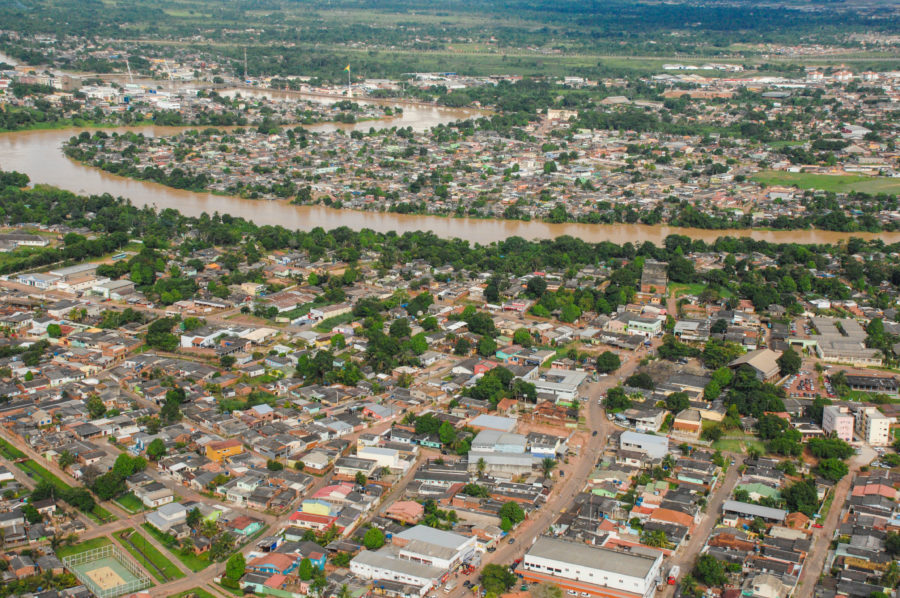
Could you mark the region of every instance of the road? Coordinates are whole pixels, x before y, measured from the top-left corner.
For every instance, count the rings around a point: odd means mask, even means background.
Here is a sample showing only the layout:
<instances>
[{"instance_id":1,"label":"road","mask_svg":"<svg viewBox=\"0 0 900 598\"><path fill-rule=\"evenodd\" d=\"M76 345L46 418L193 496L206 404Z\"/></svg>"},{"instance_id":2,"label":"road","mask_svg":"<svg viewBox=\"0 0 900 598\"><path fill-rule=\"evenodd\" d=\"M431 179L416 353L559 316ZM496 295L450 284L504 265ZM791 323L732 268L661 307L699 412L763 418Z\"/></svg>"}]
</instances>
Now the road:
<instances>
[{"instance_id":1,"label":"road","mask_svg":"<svg viewBox=\"0 0 900 598\"><path fill-rule=\"evenodd\" d=\"M559 467L566 475L559 477L546 503L535 513L511 532L510 536L515 541L511 545L505 538L493 553L485 553L482 558L482 566L488 564L509 564L522 557L538 537L545 532L560 513L572 507L575 497L582 489L605 446L608 438L615 428L606 416L605 411L598 403L598 399L609 389L634 372L640 361L640 355L630 354L625 357L622 365L615 375L607 376L588 384L584 392L587 399L586 423L591 435L587 437L587 445L578 450L573 462ZM457 574L458 586L446 598L459 598L469 592L463 585L466 580L478 583L479 570L469 575Z\"/></svg>"},{"instance_id":2,"label":"road","mask_svg":"<svg viewBox=\"0 0 900 598\"><path fill-rule=\"evenodd\" d=\"M821 574L833 535L839 524L841 514L849 493L853 479L862 467L869 464L873 460L874 452L865 446L860 454L851 459L849 473L836 484L833 490L834 494L834 499L823 524L823 528L813 528L813 543L805 561L794 594L795 598L809 598L813 596L818 579Z\"/></svg>"},{"instance_id":3,"label":"road","mask_svg":"<svg viewBox=\"0 0 900 598\"><path fill-rule=\"evenodd\" d=\"M739 471L744 459L744 455L734 455L734 462L729 467L724 478L716 487L707 503L706 509L700 524L694 530L689 541L669 557L668 566L679 566L683 575L690 570L716 524L723 503L730 495L741 476ZM666 585L661 598L669 598L677 587Z\"/></svg>"}]
</instances>

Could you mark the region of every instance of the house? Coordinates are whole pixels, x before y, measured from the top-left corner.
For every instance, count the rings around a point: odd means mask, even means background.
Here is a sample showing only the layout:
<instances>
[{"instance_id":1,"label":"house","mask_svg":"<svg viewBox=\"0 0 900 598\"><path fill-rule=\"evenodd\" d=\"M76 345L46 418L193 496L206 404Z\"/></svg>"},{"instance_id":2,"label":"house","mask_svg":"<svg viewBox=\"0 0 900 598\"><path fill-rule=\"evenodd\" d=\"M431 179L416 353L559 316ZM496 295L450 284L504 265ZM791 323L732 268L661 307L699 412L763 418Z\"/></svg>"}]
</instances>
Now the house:
<instances>
[{"instance_id":1,"label":"house","mask_svg":"<svg viewBox=\"0 0 900 598\"><path fill-rule=\"evenodd\" d=\"M138 486L133 489L134 496L139 498L146 507L151 508L155 508L173 502L175 497L174 492L158 482L151 482L151 483Z\"/></svg>"},{"instance_id":2,"label":"house","mask_svg":"<svg viewBox=\"0 0 900 598\"><path fill-rule=\"evenodd\" d=\"M299 559L286 554L275 552L271 552L257 558L253 559L247 563L247 570L261 573L286 575L292 572L299 564Z\"/></svg>"},{"instance_id":3,"label":"house","mask_svg":"<svg viewBox=\"0 0 900 598\"><path fill-rule=\"evenodd\" d=\"M186 521L188 511L182 504L172 502L161 506L155 511L145 514L145 521L162 532L167 532L176 526Z\"/></svg>"},{"instance_id":4,"label":"house","mask_svg":"<svg viewBox=\"0 0 900 598\"><path fill-rule=\"evenodd\" d=\"M207 458L213 461L220 462L229 457L241 454L243 451L243 446L241 441L237 439L229 439L225 440L211 442L207 444L205 449Z\"/></svg>"},{"instance_id":5,"label":"house","mask_svg":"<svg viewBox=\"0 0 900 598\"><path fill-rule=\"evenodd\" d=\"M262 522L244 515L241 515L224 524L231 532L244 537L250 536L258 531L263 526Z\"/></svg>"}]
</instances>

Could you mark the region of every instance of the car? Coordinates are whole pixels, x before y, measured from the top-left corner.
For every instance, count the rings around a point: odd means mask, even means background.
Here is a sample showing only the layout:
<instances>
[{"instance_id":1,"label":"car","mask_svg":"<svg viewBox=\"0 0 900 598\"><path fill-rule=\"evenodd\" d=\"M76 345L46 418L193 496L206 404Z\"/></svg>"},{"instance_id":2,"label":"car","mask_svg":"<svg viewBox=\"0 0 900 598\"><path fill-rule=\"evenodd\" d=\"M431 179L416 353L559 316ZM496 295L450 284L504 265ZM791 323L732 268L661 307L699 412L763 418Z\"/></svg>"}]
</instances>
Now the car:
<instances>
[{"instance_id":1,"label":"car","mask_svg":"<svg viewBox=\"0 0 900 598\"><path fill-rule=\"evenodd\" d=\"M595 430L592 432L592 436L597 436L598 432L599 431Z\"/></svg>"},{"instance_id":2,"label":"car","mask_svg":"<svg viewBox=\"0 0 900 598\"><path fill-rule=\"evenodd\" d=\"M823 525L818 523L815 523L811 526L818 529L822 529L824 527Z\"/></svg>"},{"instance_id":3,"label":"car","mask_svg":"<svg viewBox=\"0 0 900 598\"><path fill-rule=\"evenodd\" d=\"M513 544L515 543L515 539L514 537L510 537L508 541L508 544Z\"/></svg>"},{"instance_id":4,"label":"car","mask_svg":"<svg viewBox=\"0 0 900 598\"><path fill-rule=\"evenodd\" d=\"M491 546L487 548L487 552L492 553L496 551L496 547L495 546Z\"/></svg>"},{"instance_id":5,"label":"car","mask_svg":"<svg viewBox=\"0 0 900 598\"><path fill-rule=\"evenodd\" d=\"M567 594L569 595L576 596L578 595L578 592L574 590L567 590Z\"/></svg>"},{"instance_id":6,"label":"car","mask_svg":"<svg viewBox=\"0 0 900 598\"><path fill-rule=\"evenodd\" d=\"M465 588L470 588L473 584L471 580L465 580L463 584Z\"/></svg>"}]
</instances>

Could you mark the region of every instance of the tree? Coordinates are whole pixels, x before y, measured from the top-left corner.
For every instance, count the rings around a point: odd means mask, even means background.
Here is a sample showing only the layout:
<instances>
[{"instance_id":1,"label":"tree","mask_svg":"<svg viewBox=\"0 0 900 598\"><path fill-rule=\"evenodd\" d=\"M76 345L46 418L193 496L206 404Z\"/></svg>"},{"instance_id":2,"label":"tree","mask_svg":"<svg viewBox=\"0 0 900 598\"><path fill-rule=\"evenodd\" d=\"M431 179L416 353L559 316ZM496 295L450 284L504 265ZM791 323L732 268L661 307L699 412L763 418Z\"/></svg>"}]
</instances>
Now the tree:
<instances>
[{"instance_id":1,"label":"tree","mask_svg":"<svg viewBox=\"0 0 900 598\"><path fill-rule=\"evenodd\" d=\"M484 458L480 457L476 465L479 476L483 475L486 469L486 462Z\"/></svg>"},{"instance_id":2,"label":"tree","mask_svg":"<svg viewBox=\"0 0 900 598\"><path fill-rule=\"evenodd\" d=\"M25 518L30 524L34 524L40 522L43 518L41 513L31 504L25 504L22 508L22 512Z\"/></svg>"},{"instance_id":3,"label":"tree","mask_svg":"<svg viewBox=\"0 0 900 598\"><path fill-rule=\"evenodd\" d=\"M779 358L776 360L779 367L779 371L782 376L796 375L799 372L802 364L802 359L798 353L788 346Z\"/></svg>"},{"instance_id":4,"label":"tree","mask_svg":"<svg viewBox=\"0 0 900 598\"><path fill-rule=\"evenodd\" d=\"M678 413L686 409L690 406L690 400L688 395L683 392L676 392L668 395L665 400L666 408L673 413Z\"/></svg>"},{"instance_id":5,"label":"tree","mask_svg":"<svg viewBox=\"0 0 900 598\"><path fill-rule=\"evenodd\" d=\"M846 476L849 471L848 466L841 459L832 458L820 460L816 468L816 473L829 481L836 482Z\"/></svg>"},{"instance_id":6,"label":"tree","mask_svg":"<svg viewBox=\"0 0 900 598\"><path fill-rule=\"evenodd\" d=\"M523 347L528 348L533 345L534 339L530 332L525 328L520 328L514 331L513 338L514 343Z\"/></svg>"},{"instance_id":7,"label":"tree","mask_svg":"<svg viewBox=\"0 0 900 598\"><path fill-rule=\"evenodd\" d=\"M625 393L623 388L619 386L609 389L606 396L605 405L606 410L611 411L619 411L627 409L631 406L631 401Z\"/></svg>"},{"instance_id":8,"label":"tree","mask_svg":"<svg viewBox=\"0 0 900 598\"><path fill-rule=\"evenodd\" d=\"M526 286L525 292L528 297L535 298L541 298L547 289L547 283L545 279L541 277L535 276L530 278Z\"/></svg>"},{"instance_id":9,"label":"tree","mask_svg":"<svg viewBox=\"0 0 900 598\"><path fill-rule=\"evenodd\" d=\"M68 450L64 450L60 454L58 458L58 464L61 469L64 469L71 465L75 463L76 459L74 455Z\"/></svg>"},{"instance_id":10,"label":"tree","mask_svg":"<svg viewBox=\"0 0 900 598\"><path fill-rule=\"evenodd\" d=\"M608 374L617 370L621 365L621 361L618 355L610 351L605 351L597 357L596 364L596 368L599 373L604 373Z\"/></svg>"},{"instance_id":11,"label":"tree","mask_svg":"<svg viewBox=\"0 0 900 598\"><path fill-rule=\"evenodd\" d=\"M62 337L62 331L60 325L54 323L47 326L47 332L49 337L54 339Z\"/></svg>"},{"instance_id":12,"label":"tree","mask_svg":"<svg viewBox=\"0 0 900 598\"><path fill-rule=\"evenodd\" d=\"M229 355L222 355L220 358L220 363L223 368L229 369L235 364L236 360L235 356Z\"/></svg>"},{"instance_id":13,"label":"tree","mask_svg":"<svg viewBox=\"0 0 900 598\"><path fill-rule=\"evenodd\" d=\"M202 515L199 508L195 507L187 513L186 519L186 523L190 528L195 529L201 523L202 519Z\"/></svg>"},{"instance_id":14,"label":"tree","mask_svg":"<svg viewBox=\"0 0 900 598\"><path fill-rule=\"evenodd\" d=\"M383 533L379 528L371 527L365 534L363 538L363 545L369 550L376 550L382 547L386 541Z\"/></svg>"},{"instance_id":15,"label":"tree","mask_svg":"<svg viewBox=\"0 0 900 598\"><path fill-rule=\"evenodd\" d=\"M313 578L314 571L313 570L313 564L309 558L303 558L300 563L298 569L298 574L301 580L307 581Z\"/></svg>"},{"instance_id":16,"label":"tree","mask_svg":"<svg viewBox=\"0 0 900 598\"><path fill-rule=\"evenodd\" d=\"M101 398L96 395L91 395L86 402L86 406L91 419L96 419L102 417L106 411L106 407Z\"/></svg>"},{"instance_id":17,"label":"tree","mask_svg":"<svg viewBox=\"0 0 900 598\"><path fill-rule=\"evenodd\" d=\"M669 544L666 534L661 530L645 530L641 532L640 539L640 543L646 546L661 548L666 548Z\"/></svg>"},{"instance_id":18,"label":"tree","mask_svg":"<svg viewBox=\"0 0 900 598\"><path fill-rule=\"evenodd\" d=\"M789 486L782 491L782 496L788 508L792 512L800 512L810 517L814 515L818 508L818 497L815 485L812 480L807 479L795 483Z\"/></svg>"},{"instance_id":19,"label":"tree","mask_svg":"<svg viewBox=\"0 0 900 598\"><path fill-rule=\"evenodd\" d=\"M550 457L544 457L541 462L541 468L544 476L549 478L551 471L555 468L557 464L555 460Z\"/></svg>"},{"instance_id":20,"label":"tree","mask_svg":"<svg viewBox=\"0 0 900 598\"><path fill-rule=\"evenodd\" d=\"M360 471L356 473L354 479L356 484L361 486L365 486L368 482L367 476Z\"/></svg>"},{"instance_id":21,"label":"tree","mask_svg":"<svg viewBox=\"0 0 900 598\"><path fill-rule=\"evenodd\" d=\"M508 567L503 566L491 563L485 566L482 570L480 577L482 586L487 592L499 595L512 588L516 581L516 576L512 573Z\"/></svg>"},{"instance_id":22,"label":"tree","mask_svg":"<svg viewBox=\"0 0 900 598\"><path fill-rule=\"evenodd\" d=\"M700 556L693 570L693 574L700 582L709 587L721 587L728 581L722 563L712 555L705 554Z\"/></svg>"},{"instance_id":23,"label":"tree","mask_svg":"<svg viewBox=\"0 0 900 598\"><path fill-rule=\"evenodd\" d=\"M452 445L457 437L456 429L454 427L449 421L444 421L441 425L438 433L443 445Z\"/></svg>"},{"instance_id":24,"label":"tree","mask_svg":"<svg viewBox=\"0 0 900 598\"><path fill-rule=\"evenodd\" d=\"M276 460L269 459L266 464L266 468L270 471L280 471L284 469L284 465Z\"/></svg>"},{"instance_id":25,"label":"tree","mask_svg":"<svg viewBox=\"0 0 900 598\"><path fill-rule=\"evenodd\" d=\"M492 357L497 351L497 344L495 340L489 336L483 335L479 341L477 349L478 354L484 357Z\"/></svg>"},{"instance_id":26,"label":"tree","mask_svg":"<svg viewBox=\"0 0 900 598\"><path fill-rule=\"evenodd\" d=\"M467 338L463 337L459 337L456 342L454 348L454 355L461 356L468 355L471 349L471 342Z\"/></svg>"},{"instance_id":27,"label":"tree","mask_svg":"<svg viewBox=\"0 0 900 598\"><path fill-rule=\"evenodd\" d=\"M847 442L835 437L821 437L817 438L813 438L808 441L807 446L811 454L820 459L829 459L833 458L840 459L847 459L853 454L854 450Z\"/></svg>"},{"instance_id":28,"label":"tree","mask_svg":"<svg viewBox=\"0 0 900 598\"><path fill-rule=\"evenodd\" d=\"M241 552L237 552L231 556L226 563L225 574L227 578L237 582L244 574L246 566L246 561L244 556Z\"/></svg>"},{"instance_id":29,"label":"tree","mask_svg":"<svg viewBox=\"0 0 900 598\"><path fill-rule=\"evenodd\" d=\"M524 511L518 503L514 501L508 501L499 509L498 514L501 518L505 518L514 524L524 521L526 515Z\"/></svg>"},{"instance_id":30,"label":"tree","mask_svg":"<svg viewBox=\"0 0 900 598\"><path fill-rule=\"evenodd\" d=\"M156 438L148 445L146 451L147 455L151 460L156 461L166 454L166 447L164 441L160 438Z\"/></svg>"},{"instance_id":31,"label":"tree","mask_svg":"<svg viewBox=\"0 0 900 598\"><path fill-rule=\"evenodd\" d=\"M624 384L631 387L652 390L655 388L655 384L651 377L645 372L639 372L633 374L626 379Z\"/></svg>"},{"instance_id":32,"label":"tree","mask_svg":"<svg viewBox=\"0 0 900 598\"><path fill-rule=\"evenodd\" d=\"M900 532L888 532L885 539L885 547L888 553L895 557L900 555Z\"/></svg>"}]
</instances>

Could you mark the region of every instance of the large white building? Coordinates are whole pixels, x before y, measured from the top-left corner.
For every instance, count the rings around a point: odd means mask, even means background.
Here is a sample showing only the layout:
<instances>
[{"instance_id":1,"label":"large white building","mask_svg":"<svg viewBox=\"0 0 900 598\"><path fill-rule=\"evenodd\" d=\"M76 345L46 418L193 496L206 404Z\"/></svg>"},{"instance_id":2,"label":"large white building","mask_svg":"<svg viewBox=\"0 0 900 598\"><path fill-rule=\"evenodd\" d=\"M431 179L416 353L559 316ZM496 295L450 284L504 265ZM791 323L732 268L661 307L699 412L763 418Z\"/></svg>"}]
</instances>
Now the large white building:
<instances>
[{"instance_id":1,"label":"large white building","mask_svg":"<svg viewBox=\"0 0 900 598\"><path fill-rule=\"evenodd\" d=\"M420 525L406 530L393 536L392 544L377 551L362 551L350 561L350 571L363 579L395 582L415 587L417 595L424 596L446 574L475 556L477 541L475 536L468 537L457 534Z\"/></svg>"},{"instance_id":2,"label":"large white building","mask_svg":"<svg viewBox=\"0 0 900 598\"><path fill-rule=\"evenodd\" d=\"M662 459L669 451L667 437L640 433L627 430L621 433L620 438L620 449L637 451L645 454L651 458L656 459Z\"/></svg>"},{"instance_id":3,"label":"large white building","mask_svg":"<svg viewBox=\"0 0 900 598\"><path fill-rule=\"evenodd\" d=\"M627 553L549 537L541 536L525 555L519 571L528 581L553 583L572 593L608 598L621 598L630 597L650 598L654 593L661 571L663 556L658 551L634 552Z\"/></svg>"}]
</instances>

